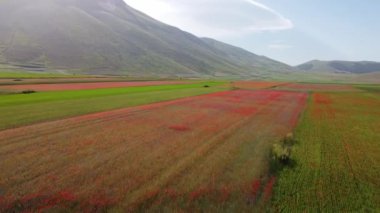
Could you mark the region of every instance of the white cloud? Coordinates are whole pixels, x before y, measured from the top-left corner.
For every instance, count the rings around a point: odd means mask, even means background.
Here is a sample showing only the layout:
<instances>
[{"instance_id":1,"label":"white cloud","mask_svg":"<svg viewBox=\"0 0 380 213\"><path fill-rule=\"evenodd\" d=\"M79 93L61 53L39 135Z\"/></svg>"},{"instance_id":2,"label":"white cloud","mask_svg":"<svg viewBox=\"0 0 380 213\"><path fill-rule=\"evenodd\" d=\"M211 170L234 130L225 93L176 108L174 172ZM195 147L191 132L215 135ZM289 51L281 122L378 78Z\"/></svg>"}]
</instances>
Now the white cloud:
<instances>
[{"instance_id":1,"label":"white cloud","mask_svg":"<svg viewBox=\"0 0 380 213\"><path fill-rule=\"evenodd\" d=\"M276 11L263 4L253 0L125 0L127 4L163 22L193 33L199 36L206 36L219 38L229 36L238 36L256 32L283 30L293 28L293 23Z\"/></svg>"}]
</instances>

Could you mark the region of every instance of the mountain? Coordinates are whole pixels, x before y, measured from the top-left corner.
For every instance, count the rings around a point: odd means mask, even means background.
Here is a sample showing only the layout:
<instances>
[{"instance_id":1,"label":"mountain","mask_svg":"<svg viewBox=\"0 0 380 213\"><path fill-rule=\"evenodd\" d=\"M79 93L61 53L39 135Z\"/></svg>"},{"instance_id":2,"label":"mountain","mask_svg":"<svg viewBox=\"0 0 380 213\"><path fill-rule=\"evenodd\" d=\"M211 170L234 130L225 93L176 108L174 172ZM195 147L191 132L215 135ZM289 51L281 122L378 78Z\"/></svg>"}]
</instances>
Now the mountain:
<instances>
[{"instance_id":1,"label":"mountain","mask_svg":"<svg viewBox=\"0 0 380 213\"><path fill-rule=\"evenodd\" d=\"M296 67L298 70L310 72L315 72L336 73L359 74L369 73L380 72L380 63L378 62L362 61L357 62L351 61L323 61L315 60L300 65Z\"/></svg>"},{"instance_id":2,"label":"mountain","mask_svg":"<svg viewBox=\"0 0 380 213\"><path fill-rule=\"evenodd\" d=\"M248 77L257 76L263 73L289 72L294 69L287 65L211 39L200 38L176 28L157 21L125 4L123 0L0 0L0 61L3 65L40 71L51 70L67 70L78 73L95 74L147 75L170 76L227 76Z\"/></svg>"},{"instance_id":3,"label":"mountain","mask_svg":"<svg viewBox=\"0 0 380 213\"><path fill-rule=\"evenodd\" d=\"M249 67L252 69L271 72L272 71L278 72L279 71L285 71L290 72L295 70L292 67L284 63L279 62L264 56L260 56L238 47L233 46L210 38L201 38L207 44L213 49L215 50L215 54L219 56L232 63L235 63L243 67Z\"/></svg>"}]
</instances>

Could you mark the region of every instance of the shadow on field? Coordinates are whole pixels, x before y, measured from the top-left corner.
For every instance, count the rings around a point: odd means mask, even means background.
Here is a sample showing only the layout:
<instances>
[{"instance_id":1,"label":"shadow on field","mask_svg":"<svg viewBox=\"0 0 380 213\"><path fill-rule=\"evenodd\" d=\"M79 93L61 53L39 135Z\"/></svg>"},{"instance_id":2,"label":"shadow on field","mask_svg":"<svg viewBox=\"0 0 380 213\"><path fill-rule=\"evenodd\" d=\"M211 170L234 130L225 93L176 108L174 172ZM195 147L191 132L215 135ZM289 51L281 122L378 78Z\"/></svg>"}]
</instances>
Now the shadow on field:
<instances>
[{"instance_id":1,"label":"shadow on field","mask_svg":"<svg viewBox=\"0 0 380 213\"><path fill-rule=\"evenodd\" d=\"M280 162L276 160L272 159L271 158L270 165L270 174L277 176L279 176L281 172L285 169L288 169L293 170L298 166L298 162L296 160L292 159L290 159L285 162Z\"/></svg>"}]
</instances>

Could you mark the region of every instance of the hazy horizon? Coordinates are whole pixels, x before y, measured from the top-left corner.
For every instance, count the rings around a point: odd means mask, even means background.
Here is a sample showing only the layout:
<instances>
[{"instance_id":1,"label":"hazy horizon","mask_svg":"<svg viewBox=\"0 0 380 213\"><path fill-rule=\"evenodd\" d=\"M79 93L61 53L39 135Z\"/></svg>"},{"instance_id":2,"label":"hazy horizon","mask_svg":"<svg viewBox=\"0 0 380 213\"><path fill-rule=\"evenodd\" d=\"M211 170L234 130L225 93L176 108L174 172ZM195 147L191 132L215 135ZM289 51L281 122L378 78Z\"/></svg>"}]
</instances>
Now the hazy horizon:
<instances>
[{"instance_id":1,"label":"hazy horizon","mask_svg":"<svg viewBox=\"0 0 380 213\"><path fill-rule=\"evenodd\" d=\"M376 52L380 47L377 39L380 35L380 26L373 24L380 21L380 15L376 15L380 8L380 3L366 4L358 4L353 0L344 1L344 5L340 2L330 2L326 0L309 2L297 0L280 1L266 0L257 1L251 0L206 0L195 0L190 2L182 0L124 0L127 4L163 22L180 28L201 37L211 37L227 43L241 47L260 55L264 55L291 65L297 65L312 60L338 60L361 61L380 61L380 57Z\"/></svg>"}]
</instances>

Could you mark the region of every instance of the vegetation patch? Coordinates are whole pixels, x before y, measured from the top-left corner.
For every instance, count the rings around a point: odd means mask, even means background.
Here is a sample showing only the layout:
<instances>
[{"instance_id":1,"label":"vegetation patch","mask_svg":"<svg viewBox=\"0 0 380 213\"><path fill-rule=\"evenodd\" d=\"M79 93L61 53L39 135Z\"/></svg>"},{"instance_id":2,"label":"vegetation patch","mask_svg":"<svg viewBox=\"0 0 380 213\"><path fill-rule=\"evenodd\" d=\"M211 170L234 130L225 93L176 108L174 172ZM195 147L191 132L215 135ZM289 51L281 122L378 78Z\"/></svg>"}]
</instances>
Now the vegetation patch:
<instances>
[{"instance_id":1,"label":"vegetation patch","mask_svg":"<svg viewBox=\"0 0 380 213\"><path fill-rule=\"evenodd\" d=\"M380 85L358 85L360 86L355 86L358 88L365 91L370 92L380 93Z\"/></svg>"},{"instance_id":2,"label":"vegetation patch","mask_svg":"<svg viewBox=\"0 0 380 213\"><path fill-rule=\"evenodd\" d=\"M193 84L193 82L187 81L143 81L139 82L135 81L136 82L100 82L78 83L66 83L44 84L26 84L14 85L0 86L1 88L9 90L17 90L15 91L30 89L37 91L54 91L77 90L89 90L96 89L115 88L138 87L148 86L171 85L189 84Z\"/></svg>"},{"instance_id":3,"label":"vegetation patch","mask_svg":"<svg viewBox=\"0 0 380 213\"><path fill-rule=\"evenodd\" d=\"M375 94L367 92L354 92L336 93L320 92L312 95L311 100L303 117L295 132L296 138L298 142L291 151L291 159L297 163L294 167L284 167L279 174L274 193L272 212L306 212L312 210L318 212L376 212L380 207L379 196L380 192L379 183L379 171L380 159L378 155L380 136L379 132L380 126L380 97Z\"/></svg>"},{"instance_id":4,"label":"vegetation patch","mask_svg":"<svg viewBox=\"0 0 380 213\"><path fill-rule=\"evenodd\" d=\"M271 167L271 173L276 174L277 174L285 167L291 167L295 166L295 162L292 156L293 149L294 145L298 142L294 139L293 133L288 133L287 135L272 146L270 157Z\"/></svg>"},{"instance_id":5,"label":"vegetation patch","mask_svg":"<svg viewBox=\"0 0 380 213\"><path fill-rule=\"evenodd\" d=\"M279 82L261 81L236 81L238 82L233 82L233 86L237 88L244 89L265 89L274 88L283 84L285 83L283 82Z\"/></svg>"},{"instance_id":6,"label":"vegetation patch","mask_svg":"<svg viewBox=\"0 0 380 213\"><path fill-rule=\"evenodd\" d=\"M322 91L341 92L350 92L357 91L359 90L351 85L335 84L328 84L308 83L286 83L288 84L283 84L278 86L277 89L285 90L300 91L307 91L311 92L315 91L318 92Z\"/></svg>"},{"instance_id":7,"label":"vegetation patch","mask_svg":"<svg viewBox=\"0 0 380 213\"><path fill-rule=\"evenodd\" d=\"M218 87L224 82L210 82L207 84L215 86L207 89L201 87L205 83L174 85L147 86L143 87L116 88L89 90L69 91L39 92L29 96L15 94L3 95L0 100L0 116L3 120L0 123L0 129L10 128L39 122L48 121L70 117L91 113L121 108L171 100L221 91L228 90L228 87Z\"/></svg>"},{"instance_id":8,"label":"vegetation patch","mask_svg":"<svg viewBox=\"0 0 380 213\"><path fill-rule=\"evenodd\" d=\"M27 79L46 78L82 78L86 76L78 75L65 74L55 73L36 72L16 71L9 71L2 69L0 71L0 79L16 79L14 78L21 79Z\"/></svg>"}]
</instances>

